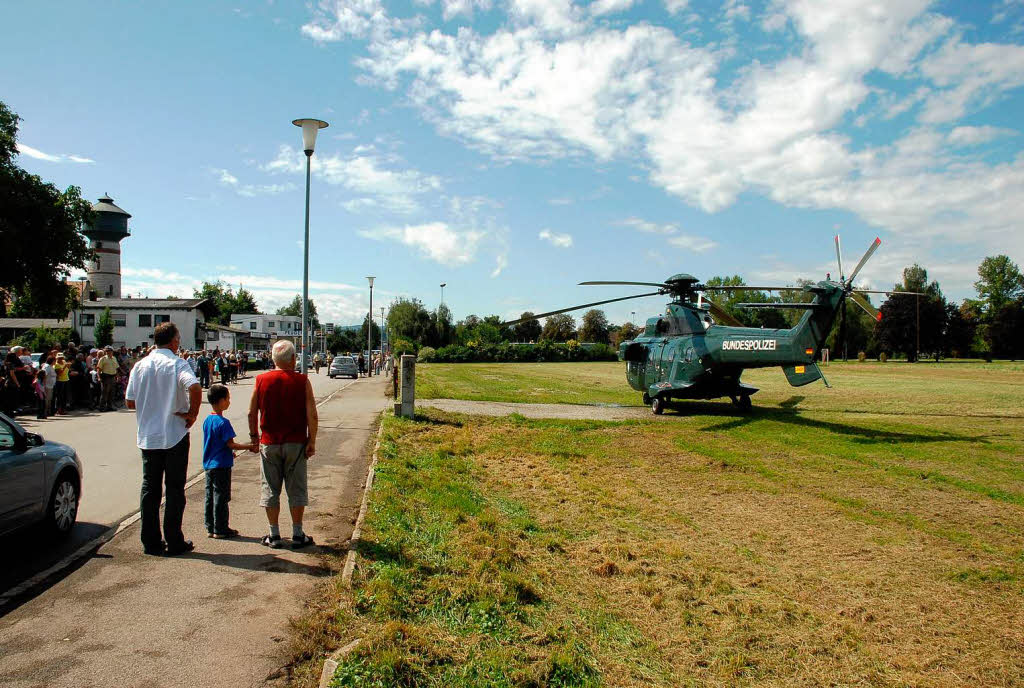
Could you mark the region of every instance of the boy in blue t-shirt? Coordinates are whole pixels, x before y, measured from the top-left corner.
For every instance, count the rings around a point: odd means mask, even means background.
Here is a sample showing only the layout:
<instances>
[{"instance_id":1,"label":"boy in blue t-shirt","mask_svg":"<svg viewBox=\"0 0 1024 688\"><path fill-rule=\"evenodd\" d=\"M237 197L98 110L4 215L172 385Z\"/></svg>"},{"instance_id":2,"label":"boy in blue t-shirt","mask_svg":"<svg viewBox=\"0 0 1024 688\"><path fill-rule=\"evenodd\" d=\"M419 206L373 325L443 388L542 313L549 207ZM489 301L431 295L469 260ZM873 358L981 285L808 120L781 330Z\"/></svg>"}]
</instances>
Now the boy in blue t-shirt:
<instances>
[{"instance_id":1,"label":"boy in blue t-shirt","mask_svg":"<svg viewBox=\"0 0 1024 688\"><path fill-rule=\"evenodd\" d=\"M205 419L203 426L203 467L206 473L205 523L209 537L220 539L232 538L238 535L238 531L228 527L229 513L228 505L231 495L231 472L234 461L232 450L243 450L256 451L255 444L240 444L234 441L235 433L229 420L223 417L223 413L230 405L230 393L226 386L218 383L210 386L207 396L213 410L212 414Z\"/></svg>"}]
</instances>

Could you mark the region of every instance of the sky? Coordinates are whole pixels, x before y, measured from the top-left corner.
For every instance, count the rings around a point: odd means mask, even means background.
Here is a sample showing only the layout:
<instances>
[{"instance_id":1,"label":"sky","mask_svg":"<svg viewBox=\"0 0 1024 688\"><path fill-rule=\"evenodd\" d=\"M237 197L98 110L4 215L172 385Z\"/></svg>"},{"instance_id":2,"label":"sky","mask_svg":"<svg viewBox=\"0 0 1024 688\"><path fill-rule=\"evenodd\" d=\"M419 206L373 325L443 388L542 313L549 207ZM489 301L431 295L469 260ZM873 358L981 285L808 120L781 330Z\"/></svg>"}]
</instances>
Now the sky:
<instances>
[{"instance_id":1,"label":"sky","mask_svg":"<svg viewBox=\"0 0 1024 688\"><path fill-rule=\"evenodd\" d=\"M251 290L268 313L301 291L305 161L295 117L325 119L312 162L309 289L324 322L359 322L368 308L367 275L375 275L374 310L400 296L417 297L433 310L442 296L458 320L470 314L512 316L636 293L630 287L577 287L584 280L660 281L681 271L699 278L738 273L751 283L791 284L837 272L833 236L841 235L847 272L877 235L883 245L861 273L860 286L890 288L907 265L920 262L951 298L971 297L981 259L1000 253L1024 263L1024 1L829 0L590 0L370 0L143 3L8 3L0 52L0 99L21 116L19 165L62 187L75 184L90 201L108 192L131 215L132 236L122 242L123 293L186 296L205 279ZM613 324L658 313L664 300L656 296L604 307Z\"/></svg>"}]
</instances>

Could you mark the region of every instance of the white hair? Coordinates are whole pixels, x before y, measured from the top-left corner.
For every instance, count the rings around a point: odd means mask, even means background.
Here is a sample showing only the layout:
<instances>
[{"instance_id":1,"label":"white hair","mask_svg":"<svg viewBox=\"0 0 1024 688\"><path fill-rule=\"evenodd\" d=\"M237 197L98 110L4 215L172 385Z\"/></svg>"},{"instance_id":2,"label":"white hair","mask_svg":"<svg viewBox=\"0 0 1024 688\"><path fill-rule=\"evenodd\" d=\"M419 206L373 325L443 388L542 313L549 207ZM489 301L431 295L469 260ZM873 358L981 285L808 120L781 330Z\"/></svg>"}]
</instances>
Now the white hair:
<instances>
[{"instance_id":1,"label":"white hair","mask_svg":"<svg viewBox=\"0 0 1024 688\"><path fill-rule=\"evenodd\" d=\"M280 340L274 343L272 350L272 357L275 364L279 366L287 363L291 361L295 358L296 354L295 346L291 341L285 340Z\"/></svg>"}]
</instances>

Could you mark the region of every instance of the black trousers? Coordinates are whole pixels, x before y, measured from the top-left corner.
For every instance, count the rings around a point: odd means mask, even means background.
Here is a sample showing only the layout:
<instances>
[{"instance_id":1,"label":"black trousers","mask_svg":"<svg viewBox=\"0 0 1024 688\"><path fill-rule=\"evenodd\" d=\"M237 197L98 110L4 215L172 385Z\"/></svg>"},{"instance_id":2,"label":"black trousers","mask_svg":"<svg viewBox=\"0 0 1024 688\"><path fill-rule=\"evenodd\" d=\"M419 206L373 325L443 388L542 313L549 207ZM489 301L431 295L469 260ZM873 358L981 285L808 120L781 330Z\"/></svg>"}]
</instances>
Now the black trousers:
<instances>
[{"instance_id":1,"label":"black trousers","mask_svg":"<svg viewBox=\"0 0 1024 688\"><path fill-rule=\"evenodd\" d=\"M225 534L229 531L229 504L231 497L231 467L206 469L205 518L205 523L208 533Z\"/></svg>"},{"instance_id":2,"label":"black trousers","mask_svg":"<svg viewBox=\"0 0 1024 688\"><path fill-rule=\"evenodd\" d=\"M204 388L208 388L210 385L210 376L208 366L201 365L198 372L201 385Z\"/></svg>"},{"instance_id":3,"label":"black trousers","mask_svg":"<svg viewBox=\"0 0 1024 688\"><path fill-rule=\"evenodd\" d=\"M184 541L182 530L182 521L186 500L184 491L190 442L190 438L187 433L175 446L165 449L141 449L143 473L141 492L141 540L145 548L159 548L162 540L170 547L181 545ZM163 521L163 539L161 535L159 513L163 487L162 483L166 485L166 502Z\"/></svg>"}]
</instances>

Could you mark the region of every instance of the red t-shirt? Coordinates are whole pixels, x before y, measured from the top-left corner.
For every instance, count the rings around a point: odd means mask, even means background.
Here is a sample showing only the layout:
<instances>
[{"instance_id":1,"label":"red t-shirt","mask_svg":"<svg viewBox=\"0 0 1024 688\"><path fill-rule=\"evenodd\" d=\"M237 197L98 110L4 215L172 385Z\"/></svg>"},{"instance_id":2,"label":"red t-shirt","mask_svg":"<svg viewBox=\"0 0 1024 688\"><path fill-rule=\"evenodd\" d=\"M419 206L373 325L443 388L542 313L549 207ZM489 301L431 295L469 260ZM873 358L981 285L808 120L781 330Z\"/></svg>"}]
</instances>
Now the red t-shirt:
<instances>
[{"instance_id":1,"label":"red t-shirt","mask_svg":"<svg viewBox=\"0 0 1024 688\"><path fill-rule=\"evenodd\" d=\"M308 433L306 410L306 390L307 378L298 372L276 369L260 375L256 378L255 386L261 434L260 443L265 445L289 443L303 443L307 441Z\"/></svg>"}]
</instances>

